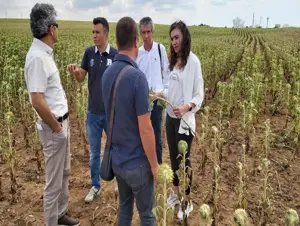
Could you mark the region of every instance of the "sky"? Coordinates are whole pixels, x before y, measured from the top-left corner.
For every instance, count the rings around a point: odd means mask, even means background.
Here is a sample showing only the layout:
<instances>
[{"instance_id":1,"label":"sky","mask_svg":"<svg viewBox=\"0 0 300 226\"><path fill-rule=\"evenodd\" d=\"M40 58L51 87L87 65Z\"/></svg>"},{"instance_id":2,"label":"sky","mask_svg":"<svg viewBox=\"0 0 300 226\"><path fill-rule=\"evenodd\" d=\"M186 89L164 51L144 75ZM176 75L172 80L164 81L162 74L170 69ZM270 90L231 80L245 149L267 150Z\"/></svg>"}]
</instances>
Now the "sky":
<instances>
[{"instance_id":1,"label":"sky","mask_svg":"<svg viewBox=\"0 0 300 226\"><path fill-rule=\"evenodd\" d=\"M50 3L54 5L58 15L57 20L67 20L92 21L93 18L99 16L106 17L109 22L116 22L124 16L131 16L137 23L143 16L149 16L153 19L154 23L161 24L170 24L176 20L181 19L189 25L197 25L202 23L217 27L232 27L234 18L239 17L245 22L245 26L251 26L254 12L255 20L255 25L260 25L266 28L267 20L269 16L269 22L268 27L273 27L277 24L295 26L300 27L300 0L50 0L46 1L42 0L0 0L0 18L29 18L30 11L36 2Z\"/></svg>"}]
</instances>

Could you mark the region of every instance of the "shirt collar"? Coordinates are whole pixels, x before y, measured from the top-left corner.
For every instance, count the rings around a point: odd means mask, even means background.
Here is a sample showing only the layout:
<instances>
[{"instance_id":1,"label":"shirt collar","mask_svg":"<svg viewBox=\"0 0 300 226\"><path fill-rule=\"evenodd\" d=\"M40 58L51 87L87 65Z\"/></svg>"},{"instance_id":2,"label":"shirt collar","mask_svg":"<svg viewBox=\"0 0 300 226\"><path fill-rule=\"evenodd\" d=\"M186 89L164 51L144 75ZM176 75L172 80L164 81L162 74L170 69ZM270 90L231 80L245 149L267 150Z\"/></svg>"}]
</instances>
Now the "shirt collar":
<instances>
[{"instance_id":1,"label":"shirt collar","mask_svg":"<svg viewBox=\"0 0 300 226\"><path fill-rule=\"evenodd\" d=\"M158 44L153 40L152 48L151 48L149 52L154 50L157 48ZM145 50L144 45L144 43L141 47L141 50L145 52L147 52L149 51Z\"/></svg>"},{"instance_id":2,"label":"shirt collar","mask_svg":"<svg viewBox=\"0 0 300 226\"><path fill-rule=\"evenodd\" d=\"M106 52L108 55L110 51L110 47L109 43L108 43L104 52ZM99 50L96 45L95 47L95 52L96 54Z\"/></svg>"},{"instance_id":3,"label":"shirt collar","mask_svg":"<svg viewBox=\"0 0 300 226\"><path fill-rule=\"evenodd\" d=\"M115 61L123 61L127 63L132 65L133 67L138 68L138 67L135 61L132 60L129 56L122 54L116 54L114 60Z\"/></svg>"},{"instance_id":4,"label":"shirt collar","mask_svg":"<svg viewBox=\"0 0 300 226\"><path fill-rule=\"evenodd\" d=\"M39 48L44 52L50 55L54 54L53 53L53 49L45 43L40 40L36 38L34 38L33 41L33 45Z\"/></svg>"}]
</instances>

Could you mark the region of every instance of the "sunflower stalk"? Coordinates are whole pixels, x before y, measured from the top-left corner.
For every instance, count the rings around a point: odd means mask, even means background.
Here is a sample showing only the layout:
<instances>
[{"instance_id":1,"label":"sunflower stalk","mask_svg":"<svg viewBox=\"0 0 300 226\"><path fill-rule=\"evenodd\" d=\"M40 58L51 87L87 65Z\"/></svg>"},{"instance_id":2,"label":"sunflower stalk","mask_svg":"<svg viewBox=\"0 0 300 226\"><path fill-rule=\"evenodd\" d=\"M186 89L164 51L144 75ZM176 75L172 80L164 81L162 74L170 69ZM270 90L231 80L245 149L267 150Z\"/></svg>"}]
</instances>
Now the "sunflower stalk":
<instances>
[{"instance_id":1,"label":"sunflower stalk","mask_svg":"<svg viewBox=\"0 0 300 226\"><path fill-rule=\"evenodd\" d=\"M270 168L270 161L266 158L265 157L262 161L261 167L263 175L262 191L261 194L260 205L259 205L261 212L260 210L260 214L259 225L261 226L266 225L268 220L269 220L272 209L270 197L271 188L269 184Z\"/></svg>"},{"instance_id":2,"label":"sunflower stalk","mask_svg":"<svg viewBox=\"0 0 300 226\"><path fill-rule=\"evenodd\" d=\"M168 166L165 162L159 166L158 173L158 187L160 191L162 188L162 194L159 192L157 192L156 197L156 206L153 210L154 216L156 217L156 221L158 226L165 226L172 225L173 223L174 210L173 209L168 207L167 204L167 198L168 194L171 189L167 187L173 180L173 172L169 165Z\"/></svg>"},{"instance_id":3,"label":"sunflower stalk","mask_svg":"<svg viewBox=\"0 0 300 226\"><path fill-rule=\"evenodd\" d=\"M220 155L219 144L221 141L221 139L219 135L219 131L217 127L213 126L212 129L214 134L213 141L214 161L214 168L213 179L212 192L213 212L213 216L214 220L213 225L218 225L218 222L216 221L217 217L218 204L219 196L219 188L220 170L221 172L220 163Z\"/></svg>"},{"instance_id":4,"label":"sunflower stalk","mask_svg":"<svg viewBox=\"0 0 300 226\"><path fill-rule=\"evenodd\" d=\"M290 101L291 89L291 85L289 84L286 85L287 91L287 96L286 100L287 98L286 104L286 108L289 109ZM288 122L289 114L287 110L285 117L286 117L285 124L285 128L287 128L288 124Z\"/></svg>"},{"instance_id":5,"label":"sunflower stalk","mask_svg":"<svg viewBox=\"0 0 300 226\"><path fill-rule=\"evenodd\" d=\"M207 136L208 136L209 126L209 122L208 118L209 112L209 107L205 106L207 107L204 107L204 113L201 113L202 122L204 122L201 125L201 132L200 141L202 157L202 161L200 165L200 167L202 174L204 174L205 168L206 163L208 159L207 146L208 148L208 140L209 140Z\"/></svg>"},{"instance_id":6,"label":"sunflower stalk","mask_svg":"<svg viewBox=\"0 0 300 226\"><path fill-rule=\"evenodd\" d=\"M265 124L265 138L264 140L265 158L268 158L269 157L270 147L272 135L271 127L270 123L270 119L267 119L264 124Z\"/></svg>"},{"instance_id":7,"label":"sunflower stalk","mask_svg":"<svg viewBox=\"0 0 300 226\"><path fill-rule=\"evenodd\" d=\"M209 205L205 204L202 204L200 207L200 226L211 226L213 222L212 216L211 215L211 211Z\"/></svg>"},{"instance_id":8,"label":"sunflower stalk","mask_svg":"<svg viewBox=\"0 0 300 226\"><path fill-rule=\"evenodd\" d=\"M191 200L187 200L186 190L189 188L189 183L190 181L189 176L190 176L192 172L190 167L188 166L186 166L186 162L187 158L186 157L188 150L188 145L186 141L180 140L178 144L178 147L179 153L178 157L180 160L179 168L177 172L176 172L181 182L179 186L179 199L181 203L180 208L182 209L183 213L183 225L186 225L187 223L187 218L185 210L186 210L186 202Z\"/></svg>"},{"instance_id":9,"label":"sunflower stalk","mask_svg":"<svg viewBox=\"0 0 300 226\"><path fill-rule=\"evenodd\" d=\"M5 158L9 165L9 170L11 182L11 192L12 196L11 203L16 203L16 196L17 186L15 172L15 165L16 151L13 145L13 139L12 128L14 124L14 114L11 112L7 112L5 115L5 121L7 133L7 153L5 156Z\"/></svg>"},{"instance_id":10,"label":"sunflower stalk","mask_svg":"<svg viewBox=\"0 0 300 226\"><path fill-rule=\"evenodd\" d=\"M241 208L246 209L247 203L246 199L245 198L245 194L246 190L245 185L246 174L245 169L245 163L246 159L245 158L246 147L243 143L242 148L242 154L243 152L242 161L240 162L238 162L239 176L239 182L238 193L237 198L238 196L237 205L236 203L237 208Z\"/></svg>"},{"instance_id":11,"label":"sunflower stalk","mask_svg":"<svg viewBox=\"0 0 300 226\"><path fill-rule=\"evenodd\" d=\"M33 144L32 147L33 151L35 154L37 166L37 174L40 174L42 171L42 164L41 160L40 153L42 149L42 146L39 140L39 136L37 128L35 127L34 135L33 138L33 142L32 140Z\"/></svg>"},{"instance_id":12,"label":"sunflower stalk","mask_svg":"<svg viewBox=\"0 0 300 226\"><path fill-rule=\"evenodd\" d=\"M236 226L247 226L248 224L248 216L245 210L243 209L236 209L234 213L234 221Z\"/></svg>"}]
</instances>

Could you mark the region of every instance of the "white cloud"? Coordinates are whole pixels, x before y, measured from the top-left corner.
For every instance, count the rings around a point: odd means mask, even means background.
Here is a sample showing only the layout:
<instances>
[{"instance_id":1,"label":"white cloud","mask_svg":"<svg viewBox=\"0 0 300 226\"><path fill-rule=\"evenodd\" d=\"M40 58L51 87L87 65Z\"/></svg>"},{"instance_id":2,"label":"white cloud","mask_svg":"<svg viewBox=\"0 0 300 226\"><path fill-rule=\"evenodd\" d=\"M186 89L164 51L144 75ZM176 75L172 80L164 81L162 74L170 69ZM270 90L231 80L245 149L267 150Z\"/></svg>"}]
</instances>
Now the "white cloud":
<instances>
[{"instance_id":1,"label":"white cloud","mask_svg":"<svg viewBox=\"0 0 300 226\"><path fill-rule=\"evenodd\" d=\"M58 12L58 19L92 21L93 17L100 16L106 17L109 21L116 22L123 16L131 16L137 21L146 16L151 16L155 23L165 24L169 24L178 19L185 21L190 25L203 23L214 26L232 26L232 21L236 16L240 17L245 21L245 25L251 25L253 12L255 12L256 23L260 23L260 17L263 17L262 25L264 26L266 21L266 17L270 17L269 24L270 28L277 23L282 24L288 24L296 26L300 26L300 19L299 14L300 4L300 0L288 0L284 1L274 0L63 0L29 0L25 1L19 0L0 0L0 17L5 17L7 11L7 16L11 18L28 18L32 7L37 2L52 3Z\"/></svg>"},{"instance_id":2,"label":"white cloud","mask_svg":"<svg viewBox=\"0 0 300 226\"><path fill-rule=\"evenodd\" d=\"M228 3L228 1L226 0L212 0L212 4L217 5L224 5Z\"/></svg>"},{"instance_id":3,"label":"white cloud","mask_svg":"<svg viewBox=\"0 0 300 226\"><path fill-rule=\"evenodd\" d=\"M26 0L22 1L18 0L0 0L0 9L19 9L26 8L28 5L30 1L31 0Z\"/></svg>"},{"instance_id":4,"label":"white cloud","mask_svg":"<svg viewBox=\"0 0 300 226\"><path fill-rule=\"evenodd\" d=\"M72 0L68 0L66 1L65 2L65 8L69 10L73 9L73 1Z\"/></svg>"},{"instance_id":5,"label":"white cloud","mask_svg":"<svg viewBox=\"0 0 300 226\"><path fill-rule=\"evenodd\" d=\"M240 2L244 0L211 0L212 4L215 5L219 6L226 5L233 2Z\"/></svg>"}]
</instances>

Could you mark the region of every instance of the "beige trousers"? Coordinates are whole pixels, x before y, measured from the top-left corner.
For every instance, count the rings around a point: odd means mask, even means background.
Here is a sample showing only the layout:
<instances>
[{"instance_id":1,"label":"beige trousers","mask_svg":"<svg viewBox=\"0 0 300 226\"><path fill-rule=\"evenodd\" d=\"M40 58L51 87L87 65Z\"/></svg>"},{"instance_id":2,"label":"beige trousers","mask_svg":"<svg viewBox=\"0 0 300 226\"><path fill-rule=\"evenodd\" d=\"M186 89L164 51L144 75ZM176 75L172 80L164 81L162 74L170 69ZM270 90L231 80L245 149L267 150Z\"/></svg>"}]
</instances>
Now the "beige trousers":
<instances>
[{"instance_id":1,"label":"beige trousers","mask_svg":"<svg viewBox=\"0 0 300 226\"><path fill-rule=\"evenodd\" d=\"M45 184L43 200L44 202L44 214L45 222L46 226L57 226L59 217L63 216L67 210L69 199L69 191L68 184L69 186L70 162L70 136L69 119L66 119L62 124L63 130L59 133L54 133L49 126L40 120L37 122L37 126L39 133L40 138L43 146L44 157L45 163Z\"/></svg>"}]
</instances>

